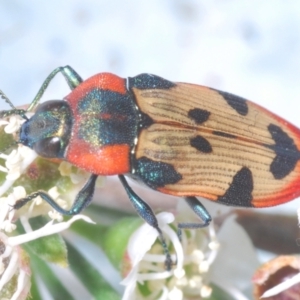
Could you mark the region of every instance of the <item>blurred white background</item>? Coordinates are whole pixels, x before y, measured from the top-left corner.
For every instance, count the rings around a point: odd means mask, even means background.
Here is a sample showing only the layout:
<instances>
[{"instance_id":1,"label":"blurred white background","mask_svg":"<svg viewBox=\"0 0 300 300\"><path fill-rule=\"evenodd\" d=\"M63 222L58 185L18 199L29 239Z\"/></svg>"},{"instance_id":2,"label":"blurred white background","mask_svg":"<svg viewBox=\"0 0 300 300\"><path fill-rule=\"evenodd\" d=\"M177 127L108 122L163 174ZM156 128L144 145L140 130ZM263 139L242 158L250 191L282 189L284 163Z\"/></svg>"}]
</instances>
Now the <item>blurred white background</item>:
<instances>
[{"instance_id":1,"label":"blurred white background","mask_svg":"<svg viewBox=\"0 0 300 300\"><path fill-rule=\"evenodd\" d=\"M0 0L0 86L16 104L29 103L34 96L43 80L55 67L70 64L84 79L98 72L109 71L125 77L147 72L159 75L171 80L198 83L234 93L259 103L300 126L298 97L300 93L300 3L296 0L276 0L270 1L250 0L164 0L133 0L129 1L115 0L106 1L96 0L32 1ZM69 91L60 77L50 88L47 98L61 98Z\"/></svg>"}]
</instances>

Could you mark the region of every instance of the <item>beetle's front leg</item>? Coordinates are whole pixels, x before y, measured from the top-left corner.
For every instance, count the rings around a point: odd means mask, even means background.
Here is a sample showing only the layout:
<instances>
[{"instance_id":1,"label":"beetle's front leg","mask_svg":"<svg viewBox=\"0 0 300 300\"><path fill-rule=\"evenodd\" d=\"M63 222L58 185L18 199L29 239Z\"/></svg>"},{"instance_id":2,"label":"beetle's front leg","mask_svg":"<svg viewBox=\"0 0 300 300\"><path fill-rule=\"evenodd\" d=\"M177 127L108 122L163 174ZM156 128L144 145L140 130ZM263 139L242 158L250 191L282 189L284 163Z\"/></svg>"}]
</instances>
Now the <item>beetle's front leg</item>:
<instances>
[{"instance_id":1,"label":"beetle's front leg","mask_svg":"<svg viewBox=\"0 0 300 300\"><path fill-rule=\"evenodd\" d=\"M179 239L181 239L182 229L194 229L206 227L209 225L212 219L210 215L206 209L199 200L195 197L185 197L185 199L187 203L198 217L204 222L202 223L179 223L178 226L178 232L177 232Z\"/></svg>"},{"instance_id":2,"label":"beetle's front leg","mask_svg":"<svg viewBox=\"0 0 300 300\"><path fill-rule=\"evenodd\" d=\"M34 193L25 198L18 200L13 207L14 209L18 209L22 207L27 203L35 198L39 196L49 204L53 208L58 212L65 215L75 215L80 213L85 207L89 205L93 197L97 175L92 174L84 186L77 195L75 200L72 206L68 211L64 209L55 202L46 192L40 191Z\"/></svg>"},{"instance_id":3,"label":"beetle's front leg","mask_svg":"<svg viewBox=\"0 0 300 300\"><path fill-rule=\"evenodd\" d=\"M119 178L124 187L131 202L133 206L137 212L139 216L151 226L155 228L158 232L164 252L166 256L166 260L165 263L167 270L170 270L173 263L166 243L165 239L161 230L159 227L157 219L150 206L145 202L136 194L135 193L128 184L124 176L119 174Z\"/></svg>"}]
</instances>

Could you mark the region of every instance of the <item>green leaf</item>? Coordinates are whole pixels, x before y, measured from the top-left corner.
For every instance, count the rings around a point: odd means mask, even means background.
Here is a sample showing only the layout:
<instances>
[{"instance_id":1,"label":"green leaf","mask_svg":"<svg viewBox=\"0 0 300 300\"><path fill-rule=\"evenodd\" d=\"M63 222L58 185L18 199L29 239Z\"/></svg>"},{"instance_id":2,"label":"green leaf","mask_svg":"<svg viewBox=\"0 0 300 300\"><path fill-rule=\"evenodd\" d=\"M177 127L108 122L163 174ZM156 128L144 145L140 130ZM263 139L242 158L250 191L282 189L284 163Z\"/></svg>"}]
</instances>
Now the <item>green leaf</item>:
<instances>
[{"instance_id":1,"label":"green leaf","mask_svg":"<svg viewBox=\"0 0 300 300\"><path fill-rule=\"evenodd\" d=\"M67 251L65 243L61 236L58 234L53 234L53 235L42 237L38 239L29 242L22 246L36 255L40 258L48 262L54 263L62 267L66 267L68 265L67 256ZM44 226L44 225L50 221L48 219L42 216L41 216L30 219L30 224L34 230L38 229ZM18 226L18 232L20 229Z\"/></svg>"},{"instance_id":2,"label":"green leaf","mask_svg":"<svg viewBox=\"0 0 300 300\"><path fill-rule=\"evenodd\" d=\"M102 299L109 300L118 300L122 297L114 290L91 264L85 258L77 249L73 247L70 243L66 242L68 250L70 266L72 270L87 289L94 297L95 299L104 300ZM59 299L64 299L63 297Z\"/></svg>"},{"instance_id":3,"label":"green leaf","mask_svg":"<svg viewBox=\"0 0 300 300\"><path fill-rule=\"evenodd\" d=\"M78 222L74 222L69 229L89 240L93 243L99 246L103 245L101 239L102 241L103 236L108 229L108 227L104 225L98 224L93 224L82 221L76 221Z\"/></svg>"},{"instance_id":4,"label":"green leaf","mask_svg":"<svg viewBox=\"0 0 300 300\"><path fill-rule=\"evenodd\" d=\"M4 285L0 291L0 299L11 299L17 288L18 282L18 275L16 272L9 281Z\"/></svg>"},{"instance_id":5,"label":"green leaf","mask_svg":"<svg viewBox=\"0 0 300 300\"><path fill-rule=\"evenodd\" d=\"M33 274L31 277L31 288L30 293L31 297L28 299L41 300L42 300L42 298L39 291L35 276Z\"/></svg>"},{"instance_id":6,"label":"green leaf","mask_svg":"<svg viewBox=\"0 0 300 300\"><path fill-rule=\"evenodd\" d=\"M48 290L52 297L52 299L66 299L70 300L74 299L70 293L68 291L62 284L55 274L44 261L31 253L30 253L32 269L34 273L39 275L43 281ZM33 292L35 293L36 286L33 286L32 294ZM36 300L37 299L33 297L34 300Z\"/></svg>"},{"instance_id":7,"label":"green leaf","mask_svg":"<svg viewBox=\"0 0 300 300\"><path fill-rule=\"evenodd\" d=\"M136 216L136 212L126 212L116 209L109 208L105 207L95 204L91 204L85 209L85 213L89 215L95 222L107 225L111 225L123 218L126 217Z\"/></svg>"},{"instance_id":8,"label":"green leaf","mask_svg":"<svg viewBox=\"0 0 300 300\"><path fill-rule=\"evenodd\" d=\"M1 126L0 129L0 152L10 153L12 149L13 148L9 146L12 146L14 142L14 139L12 134L9 134L5 133L4 128L4 126ZM3 172L0 172L0 184L2 184L5 180L7 173ZM5 161L4 159L0 159L0 163L2 167L3 166L5 165Z\"/></svg>"},{"instance_id":9,"label":"green leaf","mask_svg":"<svg viewBox=\"0 0 300 300\"><path fill-rule=\"evenodd\" d=\"M142 224L142 220L137 217L126 217L116 223L107 230L104 235L101 241L102 247L104 251L113 265L119 270L123 270L123 263L124 257L129 239L133 232Z\"/></svg>"},{"instance_id":10,"label":"green leaf","mask_svg":"<svg viewBox=\"0 0 300 300\"><path fill-rule=\"evenodd\" d=\"M96 224L91 224L84 222L77 222L72 224L71 229L83 237L89 239L93 243L97 245L102 248L105 253L108 257L110 261L118 270L122 270L124 257L129 239L133 232L142 224L142 220L137 217L123 217L123 218L109 227L104 225Z\"/></svg>"},{"instance_id":11,"label":"green leaf","mask_svg":"<svg viewBox=\"0 0 300 300\"><path fill-rule=\"evenodd\" d=\"M11 150L14 146L15 148L15 142L12 134L7 134L4 130L4 126L1 126L0 129L0 152L7 151L10 149Z\"/></svg>"}]
</instances>

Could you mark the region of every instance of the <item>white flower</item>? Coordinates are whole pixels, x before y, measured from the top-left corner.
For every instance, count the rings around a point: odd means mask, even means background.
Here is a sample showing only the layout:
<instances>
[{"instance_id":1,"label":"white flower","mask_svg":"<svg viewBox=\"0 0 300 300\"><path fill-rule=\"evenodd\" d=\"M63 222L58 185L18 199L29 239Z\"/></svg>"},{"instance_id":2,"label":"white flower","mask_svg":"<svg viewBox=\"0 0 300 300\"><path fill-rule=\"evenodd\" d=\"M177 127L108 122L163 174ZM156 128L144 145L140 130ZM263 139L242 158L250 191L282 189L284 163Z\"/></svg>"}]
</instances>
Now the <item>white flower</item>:
<instances>
[{"instance_id":1,"label":"white flower","mask_svg":"<svg viewBox=\"0 0 300 300\"><path fill-rule=\"evenodd\" d=\"M89 223L95 224L94 223L89 217L82 215L77 215L75 216L74 216L69 220L65 222L62 222L54 224L54 221L52 220L40 229L30 232L27 233L22 235L10 237L8 239L8 243L13 246L19 245L36 239L41 237L50 235L61 232L67 229L71 226L71 224L78 220L83 220Z\"/></svg>"},{"instance_id":2,"label":"white flower","mask_svg":"<svg viewBox=\"0 0 300 300\"><path fill-rule=\"evenodd\" d=\"M69 163L65 161L64 161L62 162L61 162L58 168L58 169L60 172L61 176L70 176L72 173L72 165Z\"/></svg>"},{"instance_id":3,"label":"white flower","mask_svg":"<svg viewBox=\"0 0 300 300\"><path fill-rule=\"evenodd\" d=\"M63 208L65 209L67 207L67 203L66 201L59 198L59 193L57 187L54 187L49 190L48 191L48 195L54 200ZM54 210L52 210L48 212L48 215L51 219L56 220L59 222L60 222L64 219L63 218L62 214Z\"/></svg>"},{"instance_id":4,"label":"white flower","mask_svg":"<svg viewBox=\"0 0 300 300\"><path fill-rule=\"evenodd\" d=\"M89 223L94 223L91 219L85 216L81 215L76 215L68 221L55 224L51 221L43 227L39 229L34 231L30 231L24 234L19 235L10 237L6 236L4 233L0 232L0 243L3 245L0 247L5 249L3 253L0 256L0 261L3 261L4 259L8 260L8 264L5 268L1 265L2 274L1 272L0 287L0 292L5 285L15 276L17 276L18 283L17 288L11 298L16 300L25 299L29 291L30 287L29 281L31 273L29 265L23 250L18 246L24 243L37 239L41 237L50 235L56 233L58 233L70 227L71 224L76 221L81 219ZM23 296L21 299L21 294Z\"/></svg>"},{"instance_id":5,"label":"white flower","mask_svg":"<svg viewBox=\"0 0 300 300\"><path fill-rule=\"evenodd\" d=\"M7 173L6 180L0 187L0 196L4 194L14 183L14 181L20 177L20 176L26 169L35 159L37 155L34 151L29 148L22 145L19 145L17 149L12 151L9 155L2 154L1 152L0 157L6 160L5 164L6 168L1 167L0 171Z\"/></svg>"},{"instance_id":6,"label":"white flower","mask_svg":"<svg viewBox=\"0 0 300 300\"><path fill-rule=\"evenodd\" d=\"M61 162L58 169L60 172L61 176L69 176L71 180L72 183L76 185L77 184L81 183L87 180L87 178L91 175L85 171L75 168L75 171L73 170L74 168L71 164L65 161L64 161L62 162Z\"/></svg>"},{"instance_id":7,"label":"white flower","mask_svg":"<svg viewBox=\"0 0 300 300\"><path fill-rule=\"evenodd\" d=\"M11 209L13 208L12 207L16 202L18 200L25 197L26 195L25 189L20 186L18 187L13 188L13 192L6 197L4 197L0 198L0 230L5 230L3 231L9 232L13 231L15 228L15 224L12 223L15 211Z\"/></svg>"},{"instance_id":8,"label":"white flower","mask_svg":"<svg viewBox=\"0 0 300 300\"><path fill-rule=\"evenodd\" d=\"M39 238L45 236L60 232L70 227L72 223L80 219L84 220L87 222L92 223L91 219L82 215L78 215L72 218L68 221L55 224L53 220L40 229L33 231L32 230L28 221L28 216L21 216L21 221L26 232L25 234L17 235L9 237L4 232L12 232L16 227L14 223L12 223L15 212L12 207L18 200L25 197L26 193L24 187L14 187L12 193L5 197L0 198L0 242L2 253L0 250L0 272L1 276L0 281L0 292L4 288L7 283L9 283L12 278L17 278L17 286L11 298L17 300L26 299L28 293L30 289L30 277L31 273L28 259L26 254L19 245ZM6 264L2 263L6 260Z\"/></svg>"},{"instance_id":9,"label":"white flower","mask_svg":"<svg viewBox=\"0 0 300 300\"><path fill-rule=\"evenodd\" d=\"M8 122L4 120L0 123L0 127L2 125L8 125L6 126L5 126L4 130L7 134L11 134L16 132L20 129L21 125L25 122L25 119L17 115L15 115L10 117Z\"/></svg>"},{"instance_id":10,"label":"white flower","mask_svg":"<svg viewBox=\"0 0 300 300\"><path fill-rule=\"evenodd\" d=\"M209 295L211 291L210 287L206 285L204 275L207 272L216 255L218 248L218 243L216 240L212 225L208 233L210 242L206 244L205 249L199 249L198 236L204 231L190 230L188 235L184 229L181 243L175 231L168 225L174 221L174 216L170 213L164 212L157 215L159 225L166 238L170 243L174 249L175 255L172 255L173 262L176 262L176 266L170 271L166 271L164 263L165 259L161 245L153 245L158 237L158 233L156 229L147 224L142 225L130 238L127 250L127 255L132 267L130 271L121 283L126 286L122 300L132 299L136 299L139 295L137 283L144 284L146 281L148 289L151 293L148 298L161 300L184 299L185 294L202 296ZM186 271L187 265L194 272ZM147 252L151 249L151 253Z\"/></svg>"},{"instance_id":11,"label":"white flower","mask_svg":"<svg viewBox=\"0 0 300 300\"><path fill-rule=\"evenodd\" d=\"M20 177L20 176L26 169L35 159L37 155L34 151L29 148L19 144L17 149L13 150L9 155L3 154L5 153L0 153L0 158L5 159L5 167L0 166L0 172L4 172L7 173L6 180L0 187L0 197L13 185L14 181ZM4 129L6 133L14 133L19 130L21 126L25 121L24 119L19 116L11 116L8 120L2 119L0 121L0 126L6 125Z\"/></svg>"}]
</instances>

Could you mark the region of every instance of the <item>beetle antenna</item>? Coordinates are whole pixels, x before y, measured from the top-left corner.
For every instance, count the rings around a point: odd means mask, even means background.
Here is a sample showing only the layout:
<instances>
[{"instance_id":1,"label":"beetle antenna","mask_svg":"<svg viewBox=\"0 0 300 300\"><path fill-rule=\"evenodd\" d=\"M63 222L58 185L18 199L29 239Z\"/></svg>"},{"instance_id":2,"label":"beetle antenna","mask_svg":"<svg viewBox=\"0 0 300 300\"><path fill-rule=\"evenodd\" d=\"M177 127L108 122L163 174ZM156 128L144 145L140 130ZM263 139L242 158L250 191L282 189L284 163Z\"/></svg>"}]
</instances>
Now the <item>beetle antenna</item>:
<instances>
[{"instance_id":1,"label":"beetle antenna","mask_svg":"<svg viewBox=\"0 0 300 300\"><path fill-rule=\"evenodd\" d=\"M0 111L0 118L4 118L9 116L12 115L18 115L22 117L23 119L28 120L27 116L25 114L26 110L22 109L17 109L10 100L1 89L0 91L0 97L5 100L5 101L12 109L13 110L8 110Z\"/></svg>"},{"instance_id":2,"label":"beetle antenna","mask_svg":"<svg viewBox=\"0 0 300 300\"><path fill-rule=\"evenodd\" d=\"M4 99L7 104L9 104L12 109L15 110L16 108L10 100L1 89L0 91L0 95L2 99Z\"/></svg>"}]
</instances>

